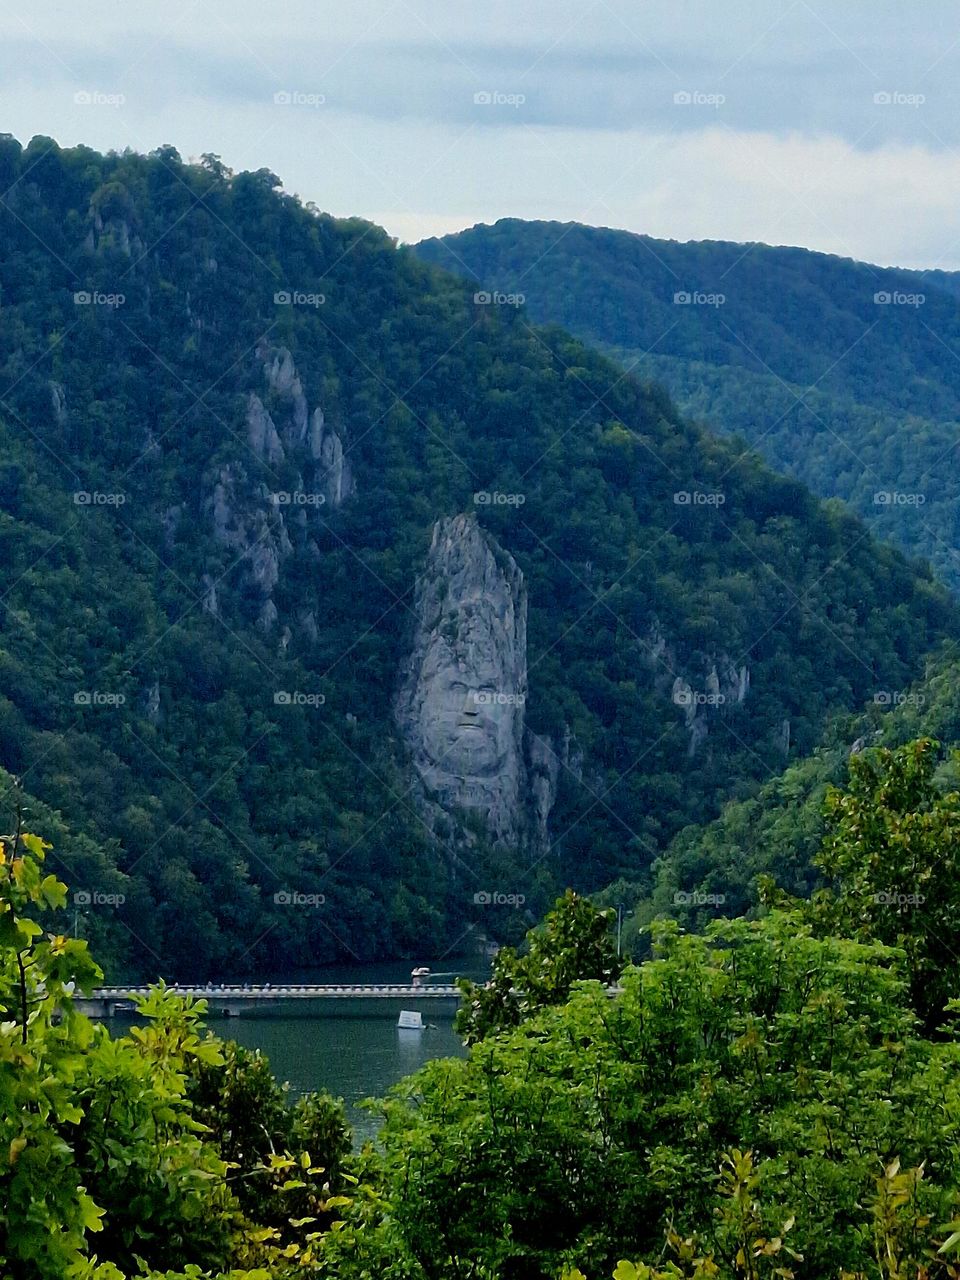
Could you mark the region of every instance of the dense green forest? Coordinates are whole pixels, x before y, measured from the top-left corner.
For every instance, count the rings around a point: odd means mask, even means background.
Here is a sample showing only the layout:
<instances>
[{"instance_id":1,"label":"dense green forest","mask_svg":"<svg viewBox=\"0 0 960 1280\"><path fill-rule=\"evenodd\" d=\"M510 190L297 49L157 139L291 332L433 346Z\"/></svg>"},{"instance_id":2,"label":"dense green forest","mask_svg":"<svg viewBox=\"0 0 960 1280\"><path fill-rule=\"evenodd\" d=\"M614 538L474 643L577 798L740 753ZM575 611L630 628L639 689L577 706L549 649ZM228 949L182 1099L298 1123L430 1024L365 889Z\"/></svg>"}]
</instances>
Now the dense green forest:
<instances>
[{"instance_id":1,"label":"dense green forest","mask_svg":"<svg viewBox=\"0 0 960 1280\"><path fill-rule=\"evenodd\" d=\"M146 157L3 138L0 142L0 756L7 826L21 781L28 822L55 843L74 891L74 922L113 974L237 977L346 959L438 954L484 934L516 939L564 884L591 892L618 878L639 881L680 830L711 817L817 744L827 720L919 678L928 651L960 634L958 609L929 573L873 539L858 519L679 416L665 395L560 331L536 329L522 308L475 302L473 286L426 265L367 222L335 220L285 194L271 172L231 174L214 155L188 166L168 147ZM419 812L391 705L414 623L414 590L437 519L469 510L521 568L529 592L527 730L564 749L546 847L535 854L470 833L469 858ZM526 914L478 909L473 895L491 885L526 899ZM522 495L523 503L475 502L475 494Z\"/></svg>"},{"instance_id":2,"label":"dense green forest","mask_svg":"<svg viewBox=\"0 0 960 1280\"><path fill-rule=\"evenodd\" d=\"M621 882L605 891L604 900L622 900L634 908L626 930L630 945L636 945L640 930L654 918L671 914L689 926L702 927L718 914L738 915L756 903L759 884L768 873L792 892L807 897L823 883L813 861L824 834L823 800L830 786L846 785L863 751L872 747L894 749L922 735L952 744L960 741L960 664L950 651L931 662L927 676L913 686L882 698L859 714L837 717L814 752L794 763L764 785L750 798L729 803L716 821L683 829L639 885ZM960 786L955 762L948 756L937 765L937 778L942 786Z\"/></svg>"},{"instance_id":3,"label":"dense green forest","mask_svg":"<svg viewBox=\"0 0 960 1280\"><path fill-rule=\"evenodd\" d=\"M855 763L849 787L825 795L823 837L814 856L825 887L805 902L769 885L761 918L720 921L693 935L664 920L653 925L651 958L626 967L617 957L609 913L568 892L519 952L503 950L484 989L464 981L460 1026L472 1046L466 1059L434 1060L381 1101L379 1142L355 1153L338 1103L319 1094L291 1102L262 1057L205 1033L202 1008L155 987L130 1033L115 1038L76 1011L73 996L100 980L86 943L40 927L68 902L68 887L46 871L44 842L22 829L4 838L0 854L0 1150L0 1267L15 1280L199 1280L213 1276L236 1280L607 1280L793 1280L947 1280L960 1274L960 1048L956 1032L960 962L960 794L941 785L936 744L921 739L892 752L870 750Z\"/></svg>"},{"instance_id":4,"label":"dense green forest","mask_svg":"<svg viewBox=\"0 0 960 1280\"><path fill-rule=\"evenodd\" d=\"M822 497L841 497L863 516L877 535L931 562L951 589L960 588L960 483L956 478L955 454L960 426L960 313L957 275L943 271L915 272L883 268L800 249L712 241L681 243L584 225L504 220L416 246L423 259L476 278L489 288L523 295L534 320L558 324L616 357L627 367L666 386L682 409L719 432L740 434L779 471L796 476Z\"/></svg>"}]
</instances>

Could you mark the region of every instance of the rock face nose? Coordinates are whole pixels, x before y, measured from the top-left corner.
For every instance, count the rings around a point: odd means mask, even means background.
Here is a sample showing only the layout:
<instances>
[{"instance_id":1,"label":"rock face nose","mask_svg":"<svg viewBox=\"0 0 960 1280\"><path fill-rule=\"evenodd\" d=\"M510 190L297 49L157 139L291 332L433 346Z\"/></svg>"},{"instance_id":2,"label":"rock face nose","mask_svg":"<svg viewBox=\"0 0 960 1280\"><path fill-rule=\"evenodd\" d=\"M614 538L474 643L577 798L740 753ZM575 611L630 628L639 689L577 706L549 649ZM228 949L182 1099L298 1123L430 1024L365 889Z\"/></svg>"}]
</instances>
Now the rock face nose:
<instances>
[{"instance_id":1,"label":"rock face nose","mask_svg":"<svg viewBox=\"0 0 960 1280\"><path fill-rule=\"evenodd\" d=\"M492 837L500 843L515 843L522 836L525 771L523 747L527 671L526 652L527 597L522 573L511 556L479 528L474 517L463 515L437 521L424 570L418 580L415 595L416 626L411 654L403 668L395 709L397 722L428 794L446 810L461 810L480 817Z\"/></svg>"}]
</instances>

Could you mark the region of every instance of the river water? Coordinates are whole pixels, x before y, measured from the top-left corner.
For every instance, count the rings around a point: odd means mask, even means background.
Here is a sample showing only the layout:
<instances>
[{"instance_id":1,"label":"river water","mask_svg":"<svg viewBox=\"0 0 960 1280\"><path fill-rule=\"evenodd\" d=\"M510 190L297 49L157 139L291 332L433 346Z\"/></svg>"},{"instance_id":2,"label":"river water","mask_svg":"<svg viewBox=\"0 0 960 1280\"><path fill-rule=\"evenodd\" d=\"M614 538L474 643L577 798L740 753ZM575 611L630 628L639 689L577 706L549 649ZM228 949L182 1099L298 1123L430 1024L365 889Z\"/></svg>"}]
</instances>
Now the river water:
<instances>
[{"instance_id":1,"label":"river water","mask_svg":"<svg viewBox=\"0 0 960 1280\"><path fill-rule=\"evenodd\" d=\"M391 1086L433 1058L466 1055L450 1019L432 1018L435 1026L421 1031L398 1030L394 1018L330 1017L311 1018L206 1018L207 1026L219 1036L237 1041L246 1047L260 1049L269 1057L275 1077L289 1082L293 1095L321 1089L343 1099L358 1142L374 1135L376 1117L356 1105L367 1097L382 1097Z\"/></svg>"},{"instance_id":2,"label":"river water","mask_svg":"<svg viewBox=\"0 0 960 1280\"><path fill-rule=\"evenodd\" d=\"M205 1025L218 1036L265 1052L277 1079L288 1082L293 1096L312 1091L325 1091L343 1100L358 1145L376 1134L377 1117L357 1105L366 1098L385 1096L390 1087L435 1057L466 1057L466 1051L453 1029L453 1016L426 1012L423 1019L430 1024L422 1031L399 1030L396 1024L399 1007L389 1016L335 1017L336 1007L331 1001L331 1015L313 1017L205 1017ZM325 983L408 983L412 966L408 963L370 966L345 966L297 974L256 976L253 981ZM486 975L474 956L458 961L447 958L444 962L426 963L433 971L433 978L451 982L459 974L481 979ZM118 1035L130 1025L130 1018L117 1017L110 1024Z\"/></svg>"}]
</instances>

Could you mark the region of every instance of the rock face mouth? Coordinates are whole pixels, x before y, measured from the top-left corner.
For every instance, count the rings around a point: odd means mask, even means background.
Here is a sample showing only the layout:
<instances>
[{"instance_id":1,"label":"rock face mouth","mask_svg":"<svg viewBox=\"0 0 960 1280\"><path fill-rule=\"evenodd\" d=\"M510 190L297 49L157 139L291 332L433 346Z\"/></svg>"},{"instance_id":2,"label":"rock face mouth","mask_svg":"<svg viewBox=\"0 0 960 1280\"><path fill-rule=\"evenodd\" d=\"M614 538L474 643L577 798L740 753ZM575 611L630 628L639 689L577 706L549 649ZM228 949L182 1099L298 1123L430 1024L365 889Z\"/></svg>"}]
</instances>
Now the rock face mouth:
<instances>
[{"instance_id":1,"label":"rock face mouth","mask_svg":"<svg viewBox=\"0 0 960 1280\"><path fill-rule=\"evenodd\" d=\"M416 627L410 655L403 668L395 708L396 720L427 793L446 810L461 810L480 817L493 839L507 844L519 840L525 824L526 772L523 749L527 670L526 647L527 596L522 573L512 558L479 528L474 517L462 515L437 522L428 556L415 592Z\"/></svg>"}]
</instances>

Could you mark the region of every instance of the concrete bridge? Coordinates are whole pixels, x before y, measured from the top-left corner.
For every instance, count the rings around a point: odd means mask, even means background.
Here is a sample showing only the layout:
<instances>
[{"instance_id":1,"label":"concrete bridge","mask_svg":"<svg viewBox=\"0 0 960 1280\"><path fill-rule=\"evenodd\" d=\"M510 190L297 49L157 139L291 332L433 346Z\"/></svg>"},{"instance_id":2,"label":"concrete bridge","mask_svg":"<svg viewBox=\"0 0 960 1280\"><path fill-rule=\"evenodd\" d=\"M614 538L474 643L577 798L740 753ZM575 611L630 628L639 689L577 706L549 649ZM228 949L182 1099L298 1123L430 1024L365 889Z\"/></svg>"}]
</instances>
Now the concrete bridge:
<instances>
[{"instance_id":1,"label":"concrete bridge","mask_svg":"<svg viewBox=\"0 0 960 1280\"><path fill-rule=\"evenodd\" d=\"M425 1016L452 1016L460 1003L460 991L455 985L423 982L399 984L243 985L177 985L169 988L175 994L207 1002L207 1012L213 1016L296 1017L340 1016L397 1017L400 1009L418 1010ZM76 997L74 1004L79 1011L95 1018L107 1018L134 1011L134 996L148 994L148 986L95 988L88 997Z\"/></svg>"}]
</instances>

